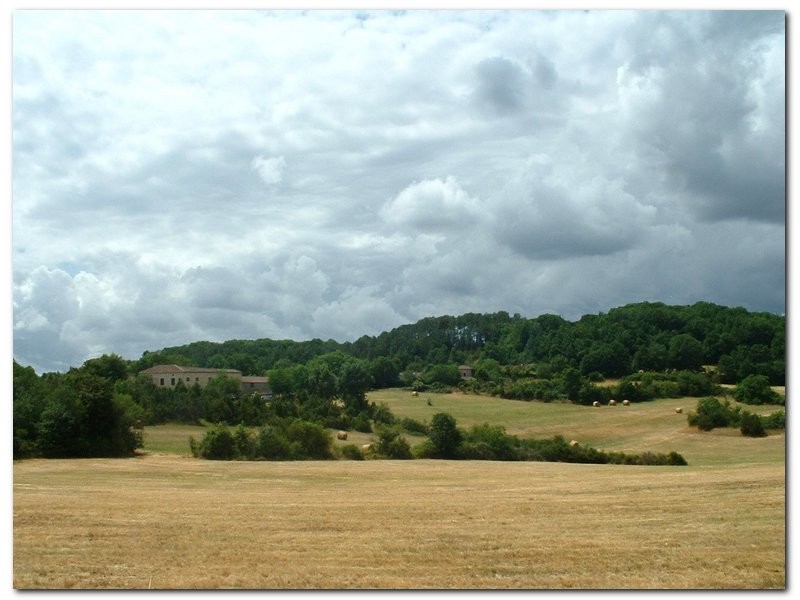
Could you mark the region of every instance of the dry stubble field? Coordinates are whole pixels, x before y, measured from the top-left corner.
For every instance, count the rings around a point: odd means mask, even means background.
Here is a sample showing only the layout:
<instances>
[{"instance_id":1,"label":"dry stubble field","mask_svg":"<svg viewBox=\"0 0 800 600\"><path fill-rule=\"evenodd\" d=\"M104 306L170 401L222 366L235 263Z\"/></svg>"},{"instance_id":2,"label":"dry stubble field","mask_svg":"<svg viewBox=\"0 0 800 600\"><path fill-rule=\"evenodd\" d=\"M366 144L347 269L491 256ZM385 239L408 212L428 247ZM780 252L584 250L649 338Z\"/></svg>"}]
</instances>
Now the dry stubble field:
<instances>
[{"instance_id":1,"label":"dry stubble field","mask_svg":"<svg viewBox=\"0 0 800 600\"><path fill-rule=\"evenodd\" d=\"M440 461L214 462L163 453L120 460L29 460L14 464L14 587L18 589L89 588L118 589L451 589L780 589L785 587L785 468L780 456L785 439L780 433L758 441L719 433L695 442L696 461L688 467L672 467ZM749 453L751 460L722 464L714 456L743 442L763 442ZM672 434L673 448L681 451L678 434Z\"/></svg>"}]
</instances>

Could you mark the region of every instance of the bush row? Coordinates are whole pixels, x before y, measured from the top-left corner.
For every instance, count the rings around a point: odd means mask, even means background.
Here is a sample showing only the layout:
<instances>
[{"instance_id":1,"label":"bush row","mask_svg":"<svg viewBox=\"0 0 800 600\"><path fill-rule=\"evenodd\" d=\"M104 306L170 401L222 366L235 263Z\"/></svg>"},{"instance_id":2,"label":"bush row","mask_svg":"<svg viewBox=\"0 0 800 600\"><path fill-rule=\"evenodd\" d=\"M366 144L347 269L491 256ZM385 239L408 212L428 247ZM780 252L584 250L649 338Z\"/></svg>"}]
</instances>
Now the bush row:
<instances>
[{"instance_id":1,"label":"bush row","mask_svg":"<svg viewBox=\"0 0 800 600\"><path fill-rule=\"evenodd\" d=\"M732 406L730 400L721 401L713 396L699 400L695 412L690 412L687 416L688 423L704 431L710 431L715 428L726 427L735 427L740 429L743 435L754 437L762 437L767 435L766 429L785 429L785 410L777 411L766 416L760 416L745 410L738 406Z\"/></svg>"}]
</instances>

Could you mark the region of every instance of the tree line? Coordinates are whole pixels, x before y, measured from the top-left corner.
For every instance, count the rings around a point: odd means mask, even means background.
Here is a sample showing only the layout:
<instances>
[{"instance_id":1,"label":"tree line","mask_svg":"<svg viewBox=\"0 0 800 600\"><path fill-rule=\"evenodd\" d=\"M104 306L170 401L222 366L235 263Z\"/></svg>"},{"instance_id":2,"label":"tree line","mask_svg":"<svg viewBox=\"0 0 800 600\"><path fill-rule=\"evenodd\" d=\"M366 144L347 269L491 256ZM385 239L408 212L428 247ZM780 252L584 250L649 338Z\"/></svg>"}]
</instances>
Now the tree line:
<instances>
[{"instance_id":1,"label":"tree line","mask_svg":"<svg viewBox=\"0 0 800 600\"><path fill-rule=\"evenodd\" d=\"M405 453L395 419L388 407L367 402L366 392L371 389L402 386L417 390L445 391L457 386L467 391L523 400L567 400L578 403L606 402L612 397L642 402L656 397L716 395L721 383L736 383L774 403L768 386L785 382L785 317L702 303L684 307L642 302L570 322L552 314L530 319L501 313L429 318L353 342L234 340L222 343L199 342L143 354L139 360L126 360L115 354L92 359L66 373L36 374L32 368L13 363L14 456L123 456L141 446L141 429L144 425L172 422L270 427L271 435L283 438L298 457L304 453L296 436L312 430L306 425L291 428L293 422L310 423L326 428L377 433L384 446L399 454ZM158 387L139 371L163 363L202 367L235 368L246 374L267 375L273 396L267 402L258 394L245 394L236 380L222 375L204 387L179 383L173 388ZM463 381L457 365L472 364L474 377ZM620 378L613 386L595 384L606 377ZM405 423L409 430L425 430L426 424Z\"/></svg>"},{"instance_id":2,"label":"tree line","mask_svg":"<svg viewBox=\"0 0 800 600\"><path fill-rule=\"evenodd\" d=\"M133 373L156 364L170 363L205 367L239 369L244 375L262 375L271 370L308 362L313 358L336 351L367 361L386 360L386 376L391 380L403 372L421 373L433 365L473 364L489 358L504 366L534 364L544 372L560 372L571 366L584 376L618 377L639 371L696 370L705 365L716 365L719 383L737 383L749 375L765 375L772 385L785 385L785 316L701 302L688 306L672 306L656 302L642 302L615 308L605 313L585 315L573 323L553 313L527 318L505 312L424 318L416 323L401 326L375 336L363 336L352 342L269 340L232 340L220 343L197 342L146 353L128 366Z\"/></svg>"}]
</instances>

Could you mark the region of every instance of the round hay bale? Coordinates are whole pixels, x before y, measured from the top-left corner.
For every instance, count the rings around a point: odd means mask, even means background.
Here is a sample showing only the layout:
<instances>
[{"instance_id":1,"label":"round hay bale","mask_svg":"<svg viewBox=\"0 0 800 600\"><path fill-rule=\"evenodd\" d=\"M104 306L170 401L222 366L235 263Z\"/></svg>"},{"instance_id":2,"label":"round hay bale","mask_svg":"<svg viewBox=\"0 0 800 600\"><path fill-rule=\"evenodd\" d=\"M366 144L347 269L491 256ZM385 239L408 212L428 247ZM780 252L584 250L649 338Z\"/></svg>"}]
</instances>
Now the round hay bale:
<instances>
[{"instance_id":1,"label":"round hay bale","mask_svg":"<svg viewBox=\"0 0 800 600\"><path fill-rule=\"evenodd\" d=\"M373 446L372 444L365 444L361 446L362 453L363 452L368 452L372 450Z\"/></svg>"},{"instance_id":2,"label":"round hay bale","mask_svg":"<svg viewBox=\"0 0 800 600\"><path fill-rule=\"evenodd\" d=\"M616 406L617 404L616 400L614 399L610 399L609 401L609 405L612 406Z\"/></svg>"},{"instance_id":3,"label":"round hay bale","mask_svg":"<svg viewBox=\"0 0 800 600\"><path fill-rule=\"evenodd\" d=\"M413 397L417 397L418 396L418 392L416 391L412 391L412 395Z\"/></svg>"},{"instance_id":4,"label":"round hay bale","mask_svg":"<svg viewBox=\"0 0 800 600\"><path fill-rule=\"evenodd\" d=\"M594 401L592 404L593 407L599 407L600 405L601 404L597 401Z\"/></svg>"},{"instance_id":5,"label":"round hay bale","mask_svg":"<svg viewBox=\"0 0 800 600\"><path fill-rule=\"evenodd\" d=\"M623 406L629 406L630 404L629 400L626 399L622 401Z\"/></svg>"},{"instance_id":6,"label":"round hay bale","mask_svg":"<svg viewBox=\"0 0 800 600\"><path fill-rule=\"evenodd\" d=\"M579 442L576 440L571 440L570 442L570 446L573 447L575 447L579 445Z\"/></svg>"},{"instance_id":7,"label":"round hay bale","mask_svg":"<svg viewBox=\"0 0 800 600\"><path fill-rule=\"evenodd\" d=\"M677 407L675 410L675 412L679 414L682 413L682 407Z\"/></svg>"},{"instance_id":8,"label":"round hay bale","mask_svg":"<svg viewBox=\"0 0 800 600\"><path fill-rule=\"evenodd\" d=\"M348 436L347 432L343 431L339 431L337 434L337 439L342 440L347 440Z\"/></svg>"}]
</instances>

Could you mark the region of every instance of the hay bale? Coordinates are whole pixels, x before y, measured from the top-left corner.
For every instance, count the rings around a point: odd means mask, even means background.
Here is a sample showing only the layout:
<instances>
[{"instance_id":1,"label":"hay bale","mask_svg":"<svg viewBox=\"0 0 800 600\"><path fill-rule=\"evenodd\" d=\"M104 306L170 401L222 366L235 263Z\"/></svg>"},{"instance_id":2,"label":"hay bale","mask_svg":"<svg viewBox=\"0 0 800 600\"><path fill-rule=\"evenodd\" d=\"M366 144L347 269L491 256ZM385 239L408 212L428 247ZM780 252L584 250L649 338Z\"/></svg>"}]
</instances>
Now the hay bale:
<instances>
[{"instance_id":1,"label":"hay bale","mask_svg":"<svg viewBox=\"0 0 800 600\"><path fill-rule=\"evenodd\" d=\"M343 431L339 431L337 434L337 439L342 440L347 440L348 436L347 432Z\"/></svg>"},{"instance_id":2,"label":"hay bale","mask_svg":"<svg viewBox=\"0 0 800 600\"><path fill-rule=\"evenodd\" d=\"M629 400L626 399L622 401L623 406L629 406L630 404Z\"/></svg>"},{"instance_id":3,"label":"hay bale","mask_svg":"<svg viewBox=\"0 0 800 600\"><path fill-rule=\"evenodd\" d=\"M682 407L677 407L675 410L675 412L679 414L682 413Z\"/></svg>"},{"instance_id":4,"label":"hay bale","mask_svg":"<svg viewBox=\"0 0 800 600\"><path fill-rule=\"evenodd\" d=\"M373 446L373 444L365 444L361 446L362 453L363 452L368 452L372 450Z\"/></svg>"},{"instance_id":5,"label":"hay bale","mask_svg":"<svg viewBox=\"0 0 800 600\"><path fill-rule=\"evenodd\" d=\"M570 442L570 446L573 447L575 447L579 445L579 442L576 440L571 440Z\"/></svg>"},{"instance_id":6,"label":"hay bale","mask_svg":"<svg viewBox=\"0 0 800 600\"><path fill-rule=\"evenodd\" d=\"M418 392L416 391L412 391L412 395L413 397L417 397L418 396Z\"/></svg>"},{"instance_id":7,"label":"hay bale","mask_svg":"<svg viewBox=\"0 0 800 600\"><path fill-rule=\"evenodd\" d=\"M614 399L610 399L609 401L609 405L612 406L616 406L617 404L616 400Z\"/></svg>"},{"instance_id":8,"label":"hay bale","mask_svg":"<svg viewBox=\"0 0 800 600\"><path fill-rule=\"evenodd\" d=\"M592 405L594 407L599 407L600 405L601 404L597 401L594 401Z\"/></svg>"}]
</instances>

